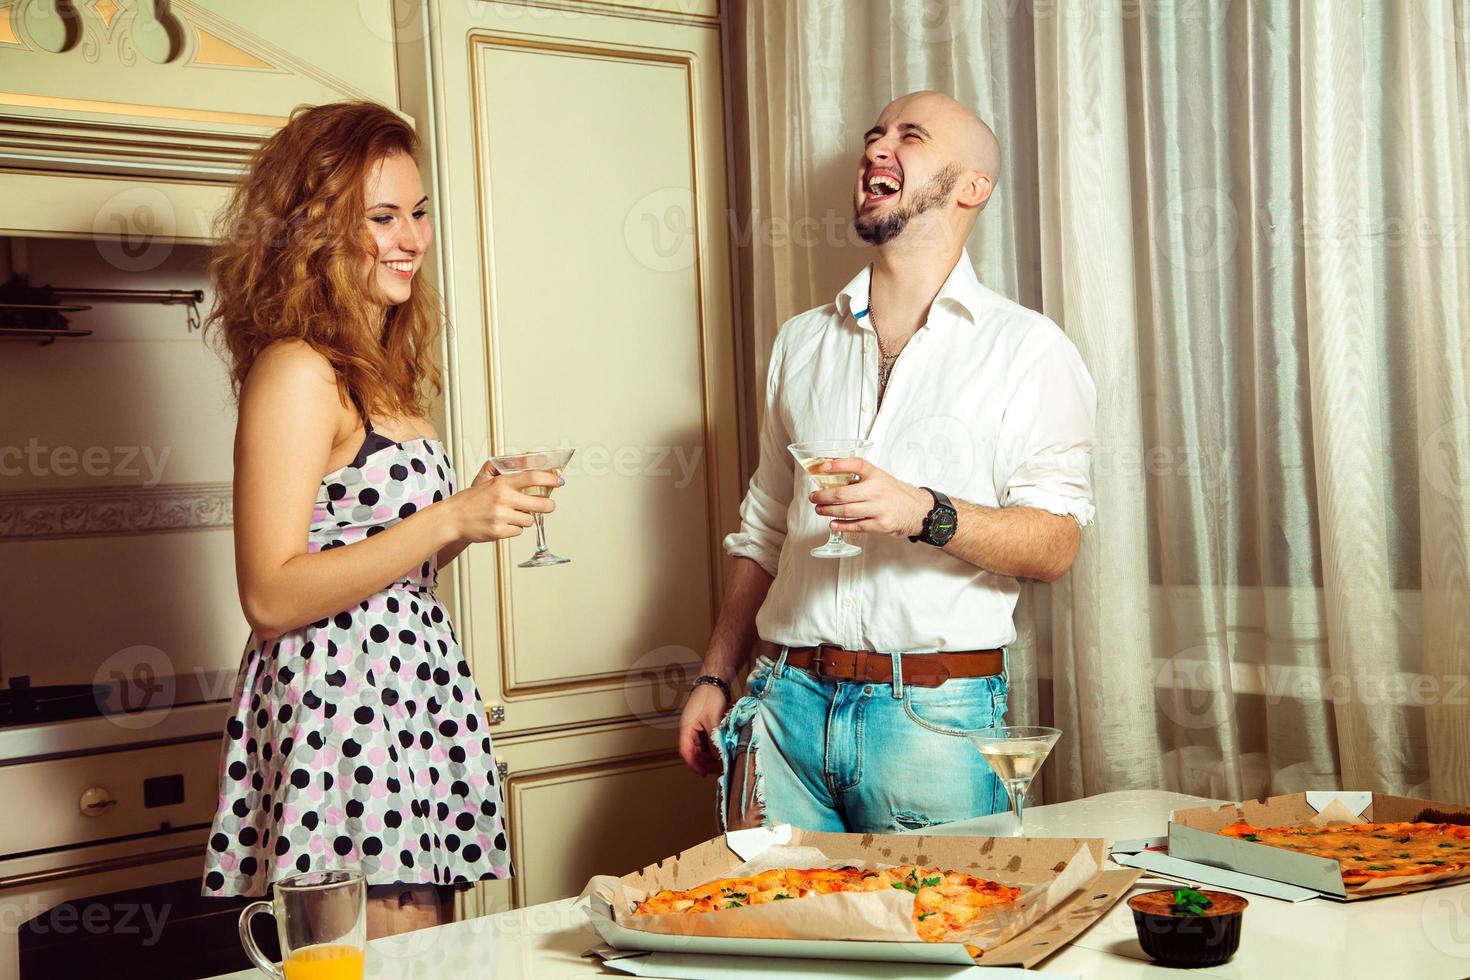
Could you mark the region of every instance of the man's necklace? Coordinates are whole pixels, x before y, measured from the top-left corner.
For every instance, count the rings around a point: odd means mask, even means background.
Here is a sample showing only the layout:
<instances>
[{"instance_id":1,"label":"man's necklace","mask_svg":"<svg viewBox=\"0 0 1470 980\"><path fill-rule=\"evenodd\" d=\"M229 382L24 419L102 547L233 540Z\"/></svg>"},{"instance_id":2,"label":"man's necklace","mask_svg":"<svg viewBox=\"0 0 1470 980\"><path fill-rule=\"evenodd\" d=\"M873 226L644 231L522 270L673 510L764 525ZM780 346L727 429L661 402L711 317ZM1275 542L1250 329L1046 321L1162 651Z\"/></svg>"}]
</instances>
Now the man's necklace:
<instances>
[{"instance_id":1,"label":"man's necklace","mask_svg":"<svg viewBox=\"0 0 1470 980\"><path fill-rule=\"evenodd\" d=\"M881 405L892 371L898 356L898 352L889 354L884 344L876 317L876 314L870 299L868 315L874 330L880 355L880 361L878 375L878 401Z\"/></svg>"}]
</instances>

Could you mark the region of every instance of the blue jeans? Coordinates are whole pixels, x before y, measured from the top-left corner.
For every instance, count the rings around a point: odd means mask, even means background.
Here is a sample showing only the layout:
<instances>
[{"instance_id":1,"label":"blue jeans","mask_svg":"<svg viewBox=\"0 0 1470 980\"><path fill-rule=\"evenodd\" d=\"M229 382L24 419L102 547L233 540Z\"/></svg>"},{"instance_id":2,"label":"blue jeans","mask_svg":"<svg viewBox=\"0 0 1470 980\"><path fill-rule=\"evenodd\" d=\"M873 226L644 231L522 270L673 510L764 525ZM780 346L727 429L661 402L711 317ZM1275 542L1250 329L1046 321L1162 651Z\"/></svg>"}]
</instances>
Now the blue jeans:
<instances>
[{"instance_id":1,"label":"blue jeans","mask_svg":"<svg viewBox=\"0 0 1470 980\"><path fill-rule=\"evenodd\" d=\"M936 687L829 680L786 665L784 649L779 659L761 658L748 679L746 695L735 703L716 732L715 745L725 763L719 795L720 818L725 829L782 823L813 831L880 833L916 829L1002 811L1009 805L1005 790L966 733L1002 724L1008 699L1005 675L951 679Z\"/></svg>"}]
</instances>

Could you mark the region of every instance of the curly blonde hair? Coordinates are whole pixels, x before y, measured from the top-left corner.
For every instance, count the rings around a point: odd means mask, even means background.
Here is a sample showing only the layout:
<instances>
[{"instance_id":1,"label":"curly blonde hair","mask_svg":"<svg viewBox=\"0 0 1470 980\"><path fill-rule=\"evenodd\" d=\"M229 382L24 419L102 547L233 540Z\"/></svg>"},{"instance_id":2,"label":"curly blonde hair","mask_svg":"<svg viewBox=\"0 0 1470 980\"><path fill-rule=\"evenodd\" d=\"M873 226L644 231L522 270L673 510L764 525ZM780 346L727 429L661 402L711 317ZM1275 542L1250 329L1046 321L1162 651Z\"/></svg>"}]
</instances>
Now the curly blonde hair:
<instances>
[{"instance_id":1,"label":"curly blonde hair","mask_svg":"<svg viewBox=\"0 0 1470 980\"><path fill-rule=\"evenodd\" d=\"M442 318L440 299L422 274L415 276L409 301L385 308L375 298L363 268L372 268L376 253L365 219L364 183L379 161L395 153L415 154L418 142L412 127L389 109L371 102L346 102L295 109L288 123L259 147L216 225L218 242L209 267L216 297L205 328L214 332L230 363L231 381L236 397L256 358L275 340L300 339L322 354L335 369L340 394L365 412L393 417L425 415L429 399L424 386L440 391L440 374L432 356Z\"/></svg>"}]
</instances>

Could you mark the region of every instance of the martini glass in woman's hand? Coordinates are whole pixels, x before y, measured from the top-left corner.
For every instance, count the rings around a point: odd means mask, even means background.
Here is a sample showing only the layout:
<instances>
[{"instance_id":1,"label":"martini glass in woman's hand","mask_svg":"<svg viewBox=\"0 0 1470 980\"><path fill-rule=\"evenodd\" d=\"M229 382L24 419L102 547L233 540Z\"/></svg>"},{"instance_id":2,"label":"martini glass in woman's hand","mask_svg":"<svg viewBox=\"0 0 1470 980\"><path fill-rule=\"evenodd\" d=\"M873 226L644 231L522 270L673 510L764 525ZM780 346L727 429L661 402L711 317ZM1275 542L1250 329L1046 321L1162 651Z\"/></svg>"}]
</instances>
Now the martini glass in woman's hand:
<instances>
[{"instance_id":1,"label":"martini glass in woman's hand","mask_svg":"<svg viewBox=\"0 0 1470 980\"><path fill-rule=\"evenodd\" d=\"M489 461L499 475L538 470L550 471L560 475L574 454L576 449L557 450L514 454L491 457ZM533 516L537 539L536 551L530 559L520 563L517 567L528 568L569 563L570 559L553 554L547 547L543 513L535 512ZM549 497L552 487L532 486L525 489L528 495Z\"/></svg>"},{"instance_id":2,"label":"martini glass in woman's hand","mask_svg":"<svg viewBox=\"0 0 1470 980\"><path fill-rule=\"evenodd\" d=\"M1003 726L969 732L969 737L989 763L997 776L1005 785L1010 798L1015 819L1013 836L1023 836L1023 803L1028 787L1062 733L1059 729L1047 727Z\"/></svg>"},{"instance_id":3,"label":"martini glass in woman's hand","mask_svg":"<svg viewBox=\"0 0 1470 980\"><path fill-rule=\"evenodd\" d=\"M787 447L817 489L828 489L857 482L859 478L856 473L827 473L822 470L829 461L858 456L872 447L872 441L856 439L801 441ZM830 530L828 542L810 551L811 556L822 558L852 557L862 553L862 549L846 540L841 532Z\"/></svg>"}]
</instances>

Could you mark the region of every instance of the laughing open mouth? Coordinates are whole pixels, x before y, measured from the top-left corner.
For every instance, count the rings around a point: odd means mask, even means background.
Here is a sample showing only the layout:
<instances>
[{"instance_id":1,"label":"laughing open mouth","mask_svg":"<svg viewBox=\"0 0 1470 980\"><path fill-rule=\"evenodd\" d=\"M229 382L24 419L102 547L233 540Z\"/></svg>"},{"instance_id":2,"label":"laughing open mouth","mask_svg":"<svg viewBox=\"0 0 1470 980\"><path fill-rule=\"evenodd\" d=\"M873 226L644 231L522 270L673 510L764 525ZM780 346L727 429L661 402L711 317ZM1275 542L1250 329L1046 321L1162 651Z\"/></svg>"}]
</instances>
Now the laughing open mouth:
<instances>
[{"instance_id":1,"label":"laughing open mouth","mask_svg":"<svg viewBox=\"0 0 1470 980\"><path fill-rule=\"evenodd\" d=\"M902 180L895 171L884 169L875 169L869 172L865 185L867 196L867 203L872 204L883 203L897 196L902 189Z\"/></svg>"}]
</instances>

